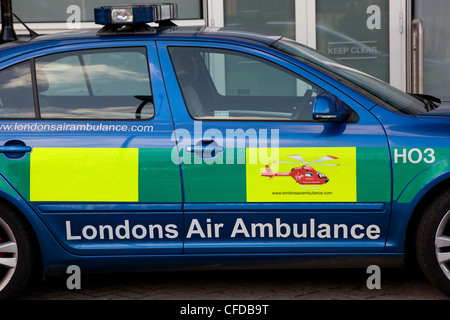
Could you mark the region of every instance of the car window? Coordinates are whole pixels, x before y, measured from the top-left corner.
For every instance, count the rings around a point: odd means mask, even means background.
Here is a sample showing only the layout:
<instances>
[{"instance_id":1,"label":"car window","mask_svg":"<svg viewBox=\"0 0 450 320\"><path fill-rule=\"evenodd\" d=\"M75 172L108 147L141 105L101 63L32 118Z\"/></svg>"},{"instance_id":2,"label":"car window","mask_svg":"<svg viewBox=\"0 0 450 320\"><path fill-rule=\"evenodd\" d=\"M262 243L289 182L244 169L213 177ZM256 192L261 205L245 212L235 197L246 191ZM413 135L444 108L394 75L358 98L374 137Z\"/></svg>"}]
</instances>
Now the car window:
<instances>
[{"instance_id":1,"label":"car window","mask_svg":"<svg viewBox=\"0 0 450 320\"><path fill-rule=\"evenodd\" d=\"M27 61L0 71L0 118L35 118L35 112L33 98L31 73L30 62Z\"/></svg>"},{"instance_id":2,"label":"car window","mask_svg":"<svg viewBox=\"0 0 450 320\"><path fill-rule=\"evenodd\" d=\"M294 73L276 64L252 55L224 49L193 47L170 47L169 50L174 69L189 113L195 119L226 120L263 120L286 121L312 121L312 110L315 97L324 90Z\"/></svg>"},{"instance_id":3,"label":"car window","mask_svg":"<svg viewBox=\"0 0 450 320\"><path fill-rule=\"evenodd\" d=\"M154 108L150 82L147 56L145 48L111 48L107 49L84 50L50 55L36 59L36 73L40 111L41 118L61 119L151 119L154 114Z\"/></svg>"}]
</instances>

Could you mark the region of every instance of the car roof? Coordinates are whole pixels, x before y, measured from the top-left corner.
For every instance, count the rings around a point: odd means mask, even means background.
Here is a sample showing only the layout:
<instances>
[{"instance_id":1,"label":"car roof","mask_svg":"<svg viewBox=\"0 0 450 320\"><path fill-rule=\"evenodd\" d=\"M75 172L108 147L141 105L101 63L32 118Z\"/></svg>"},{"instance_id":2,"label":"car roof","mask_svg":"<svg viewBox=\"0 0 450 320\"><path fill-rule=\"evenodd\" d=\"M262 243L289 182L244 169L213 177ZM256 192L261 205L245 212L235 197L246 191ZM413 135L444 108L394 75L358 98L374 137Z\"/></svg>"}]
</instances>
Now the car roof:
<instances>
[{"instance_id":1,"label":"car roof","mask_svg":"<svg viewBox=\"0 0 450 320\"><path fill-rule=\"evenodd\" d=\"M153 28L150 32L141 33L127 32L98 34L99 29L95 29L79 31L72 31L54 34L39 36L33 39L25 40L20 40L4 44L0 46L0 61L5 61L16 55L52 46L104 41L148 40L192 40L196 41L201 40L205 41L226 42L230 42L244 44L251 44L259 46L268 46L282 38L281 36L272 35L248 30L241 30L230 28L217 28L200 26L196 27L182 27L173 26L169 27L159 27Z\"/></svg>"}]
</instances>

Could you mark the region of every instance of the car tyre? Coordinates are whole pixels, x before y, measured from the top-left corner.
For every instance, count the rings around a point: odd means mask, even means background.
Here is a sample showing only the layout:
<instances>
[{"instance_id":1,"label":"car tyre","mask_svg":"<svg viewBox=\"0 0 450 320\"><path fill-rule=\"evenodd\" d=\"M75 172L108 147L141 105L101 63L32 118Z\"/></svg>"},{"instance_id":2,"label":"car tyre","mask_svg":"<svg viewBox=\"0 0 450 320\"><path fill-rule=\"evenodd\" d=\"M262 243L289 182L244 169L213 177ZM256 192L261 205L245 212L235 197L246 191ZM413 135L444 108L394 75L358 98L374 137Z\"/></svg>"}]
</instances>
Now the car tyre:
<instances>
[{"instance_id":1,"label":"car tyre","mask_svg":"<svg viewBox=\"0 0 450 320\"><path fill-rule=\"evenodd\" d=\"M430 282L443 292L450 296L450 188L435 198L428 206L425 210L418 227L416 242L417 256L419 264L424 274Z\"/></svg>"},{"instance_id":2,"label":"car tyre","mask_svg":"<svg viewBox=\"0 0 450 320\"><path fill-rule=\"evenodd\" d=\"M31 277L33 265L33 247L29 229L23 218L19 215L17 211L6 205L0 203L0 300L11 299L23 290Z\"/></svg>"}]
</instances>

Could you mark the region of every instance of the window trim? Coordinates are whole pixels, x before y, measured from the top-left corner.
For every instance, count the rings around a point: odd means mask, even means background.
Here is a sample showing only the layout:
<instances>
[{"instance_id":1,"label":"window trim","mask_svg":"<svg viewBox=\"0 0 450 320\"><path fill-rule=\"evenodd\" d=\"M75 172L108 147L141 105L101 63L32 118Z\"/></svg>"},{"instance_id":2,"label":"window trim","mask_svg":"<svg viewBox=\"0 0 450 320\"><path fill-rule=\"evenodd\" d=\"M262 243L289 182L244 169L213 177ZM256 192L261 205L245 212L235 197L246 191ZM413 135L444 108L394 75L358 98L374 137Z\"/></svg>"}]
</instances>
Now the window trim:
<instances>
[{"instance_id":1,"label":"window trim","mask_svg":"<svg viewBox=\"0 0 450 320\"><path fill-rule=\"evenodd\" d=\"M30 60L29 58L31 74L32 82L32 89L34 105L35 115L35 119L32 120L41 120L40 111L40 107L38 93L38 86L37 82L36 67L35 60L36 59L32 58Z\"/></svg>"}]
</instances>

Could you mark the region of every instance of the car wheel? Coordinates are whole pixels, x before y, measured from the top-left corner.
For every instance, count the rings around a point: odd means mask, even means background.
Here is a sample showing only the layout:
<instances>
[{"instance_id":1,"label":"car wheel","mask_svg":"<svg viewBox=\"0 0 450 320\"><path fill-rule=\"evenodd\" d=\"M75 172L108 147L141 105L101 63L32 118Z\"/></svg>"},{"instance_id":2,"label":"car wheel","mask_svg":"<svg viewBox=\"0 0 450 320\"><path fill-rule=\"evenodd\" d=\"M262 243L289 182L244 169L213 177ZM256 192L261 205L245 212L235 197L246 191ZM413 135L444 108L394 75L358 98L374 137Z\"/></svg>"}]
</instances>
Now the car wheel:
<instances>
[{"instance_id":1,"label":"car wheel","mask_svg":"<svg viewBox=\"0 0 450 320\"><path fill-rule=\"evenodd\" d=\"M422 270L427 278L438 288L443 292L450 296L450 190L446 190L433 201L430 204L425 211L418 228L416 243L418 261Z\"/></svg>"},{"instance_id":2,"label":"car wheel","mask_svg":"<svg viewBox=\"0 0 450 320\"><path fill-rule=\"evenodd\" d=\"M8 206L0 205L0 300L10 299L17 295L27 284L31 276L33 259L32 242L30 238L28 230L24 222L17 213Z\"/></svg>"}]
</instances>

